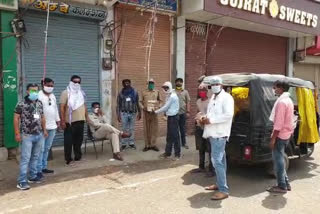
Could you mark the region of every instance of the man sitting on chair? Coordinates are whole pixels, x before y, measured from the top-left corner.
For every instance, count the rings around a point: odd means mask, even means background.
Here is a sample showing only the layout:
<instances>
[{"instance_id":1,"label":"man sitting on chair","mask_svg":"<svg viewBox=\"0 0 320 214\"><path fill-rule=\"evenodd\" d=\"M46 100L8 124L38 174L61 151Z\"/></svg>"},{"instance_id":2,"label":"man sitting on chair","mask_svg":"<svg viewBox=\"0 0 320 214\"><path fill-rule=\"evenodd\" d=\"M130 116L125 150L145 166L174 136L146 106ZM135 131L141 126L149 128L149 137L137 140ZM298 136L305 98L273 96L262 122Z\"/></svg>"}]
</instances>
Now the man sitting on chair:
<instances>
[{"instance_id":1,"label":"man sitting on chair","mask_svg":"<svg viewBox=\"0 0 320 214\"><path fill-rule=\"evenodd\" d=\"M107 120L105 116L101 110L99 102L96 102L92 103L92 113L88 114L91 121L89 125L93 136L95 139L99 139L110 138L111 135L111 139L113 151L113 158L117 160L123 161L123 159L120 153L120 142L119 137L126 138L130 137L130 134L122 132L112 126L108 124L107 125Z\"/></svg>"}]
</instances>

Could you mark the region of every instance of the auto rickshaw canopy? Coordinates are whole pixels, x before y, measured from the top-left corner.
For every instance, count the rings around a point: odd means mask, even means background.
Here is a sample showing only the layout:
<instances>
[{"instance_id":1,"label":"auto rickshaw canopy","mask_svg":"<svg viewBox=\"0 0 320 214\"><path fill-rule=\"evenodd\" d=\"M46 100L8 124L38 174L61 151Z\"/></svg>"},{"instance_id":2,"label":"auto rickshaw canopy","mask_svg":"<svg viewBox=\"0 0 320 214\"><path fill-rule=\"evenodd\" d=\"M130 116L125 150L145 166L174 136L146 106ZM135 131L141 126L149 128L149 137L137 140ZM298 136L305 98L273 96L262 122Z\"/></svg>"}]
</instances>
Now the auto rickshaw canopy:
<instances>
[{"instance_id":1,"label":"auto rickshaw canopy","mask_svg":"<svg viewBox=\"0 0 320 214\"><path fill-rule=\"evenodd\" d=\"M298 109L300 117L299 138L297 143L315 143L319 141L319 135L317 127L316 114L318 110L316 99L312 92L316 88L312 82L297 78L288 77L283 75L265 74L243 73L231 73L227 74L222 74L211 76L206 76L201 83L205 85L210 85L210 79L217 75L222 78L224 86L237 87L249 87L250 117L250 130L251 140L255 141L259 139L272 129L273 125L269 118L274 104L277 98L272 91L273 84L278 80L284 80L292 87L296 88L294 95L298 102ZM238 132L243 129L236 129L237 125L234 124L234 132ZM234 133L238 135L242 133Z\"/></svg>"}]
</instances>

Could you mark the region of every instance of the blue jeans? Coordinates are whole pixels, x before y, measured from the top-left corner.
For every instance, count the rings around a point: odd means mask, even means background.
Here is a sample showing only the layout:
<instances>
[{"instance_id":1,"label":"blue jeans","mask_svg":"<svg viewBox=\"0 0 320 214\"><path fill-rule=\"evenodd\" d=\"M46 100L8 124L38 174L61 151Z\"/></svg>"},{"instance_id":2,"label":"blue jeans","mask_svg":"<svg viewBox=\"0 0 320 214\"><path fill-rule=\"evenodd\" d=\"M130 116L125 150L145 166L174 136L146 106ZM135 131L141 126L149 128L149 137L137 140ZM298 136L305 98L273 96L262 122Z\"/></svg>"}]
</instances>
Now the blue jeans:
<instances>
[{"instance_id":1,"label":"blue jeans","mask_svg":"<svg viewBox=\"0 0 320 214\"><path fill-rule=\"evenodd\" d=\"M44 169L47 169L47 161L49 152L56 133L56 129L52 129L54 130L47 130L48 132L48 136L44 141L44 143L41 150L37 166L38 173L42 173L43 168Z\"/></svg>"},{"instance_id":2,"label":"blue jeans","mask_svg":"<svg viewBox=\"0 0 320 214\"><path fill-rule=\"evenodd\" d=\"M276 141L275 146L272 152L272 155L274 164L274 168L276 173L277 181L277 185L282 188L285 189L287 189L287 183L289 183L289 180L286 171L285 167L284 158L285 149L289 142L289 138L288 140L284 140L277 138Z\"/></svg>"},{"instance_id":3,"label":"blue jeans","mask_svg":"<svg viewBox=\"0 0 320 214\"><path fill-rule=\"evenodd\" d=\"M226 155L225 150L226 142L227 138L214 138L210 137L209 139L211 146L211 160L214 168L215 168L217 184L219 191L224 193L229 194L229 189L227 185L226 171L227 171Z\"/></svg>"},{"instance_id":4,"label":"blue jeans","mask_svg":"<svg viewBox=\"0 0 320 214\"><path fill-rule=\"evenodd\" d=\"M29 168L29 178L33 179L36 178L37 174L37 166L38 160L44 140L43 134L39 134L37 135L22 135L22 141L20 146L21 148L21 154L20 167L19 176L17 180L18 183L27 182L28 180L27 176L28 170Z\"/></svg>"},{"instance_id":5,"label":"blue jeans","mask_svg":"<svg viewBox=\"0 0 320 214\"><path fill-rule=\"evenodd\" d=\"M135 140L134 129L136 117L136 113L132 113L122 112L120 113L122 125L123 132L124 131L131 134L132 135L128 138L122 138L121 140L121 144L124 145L128 146L129 145L135 145Z\"/></svg>"}]
</instances>

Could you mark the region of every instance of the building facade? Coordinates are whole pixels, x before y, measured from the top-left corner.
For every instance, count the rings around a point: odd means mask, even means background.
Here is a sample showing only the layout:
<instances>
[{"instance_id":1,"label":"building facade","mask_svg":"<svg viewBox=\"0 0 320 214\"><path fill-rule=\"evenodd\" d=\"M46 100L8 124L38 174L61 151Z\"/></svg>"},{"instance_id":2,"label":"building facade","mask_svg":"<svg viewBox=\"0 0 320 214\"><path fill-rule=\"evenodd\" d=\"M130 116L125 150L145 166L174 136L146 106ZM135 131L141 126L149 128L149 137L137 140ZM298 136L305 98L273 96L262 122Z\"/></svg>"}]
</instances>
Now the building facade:
<instances>
[{"instance_id":1,"label":"building facade","mask_svg":"<svg viewBox=\"0 0 320 214\"><path fill-rule=\"evenodd\" d=\"M180 17L178 17L177 60L177 75L186 79L186 88L189 89L192 99L192 116L196 113L195 100L197 96L197 88L198 84L196 80L202 75L211 75L223 73L263 73L280 74L293 76L294 66L294 55L297 48L297 42L299 38L313 38L320 33L319 14L320 4L315 1L303 0L299 1L281 0L201 0L197 1L189 0L182 0L182 12ZM194 125L192 119L188 121L189 132L192 131Z\"/></svg>"}]
</instances>

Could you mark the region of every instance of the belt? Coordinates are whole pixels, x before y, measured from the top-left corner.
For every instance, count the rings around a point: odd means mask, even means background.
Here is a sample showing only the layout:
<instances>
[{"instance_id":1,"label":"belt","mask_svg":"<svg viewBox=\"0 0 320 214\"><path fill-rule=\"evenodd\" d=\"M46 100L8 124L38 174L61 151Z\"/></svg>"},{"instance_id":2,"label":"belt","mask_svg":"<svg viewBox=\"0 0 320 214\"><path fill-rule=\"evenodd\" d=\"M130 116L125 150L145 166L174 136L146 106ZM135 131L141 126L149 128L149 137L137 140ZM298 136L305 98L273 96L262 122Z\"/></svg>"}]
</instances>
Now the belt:
<instances>
[{"instance_id":1,"label":"belt","mask_svg":"<svg viewBox=\"0 0 320 214\"><path fill-rule=\"evenodd\" d=\"M128 113L134 113L136 112L130 111L123 111L121 112Z\"/></svg>"}]
</instances>

